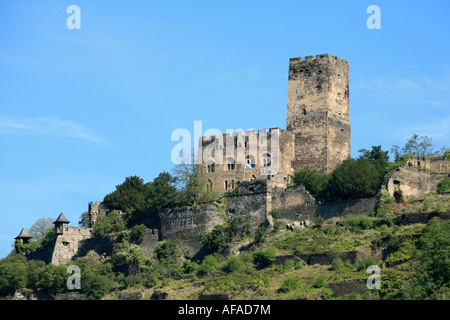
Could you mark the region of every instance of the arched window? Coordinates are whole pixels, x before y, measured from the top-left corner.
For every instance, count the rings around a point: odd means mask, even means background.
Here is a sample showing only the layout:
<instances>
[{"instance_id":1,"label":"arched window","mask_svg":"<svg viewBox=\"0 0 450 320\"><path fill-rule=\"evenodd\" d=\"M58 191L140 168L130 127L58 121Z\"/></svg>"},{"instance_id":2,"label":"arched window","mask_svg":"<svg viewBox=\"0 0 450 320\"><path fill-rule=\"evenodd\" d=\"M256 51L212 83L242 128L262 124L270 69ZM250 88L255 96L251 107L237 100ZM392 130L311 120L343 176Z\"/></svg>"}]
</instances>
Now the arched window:
<instances>
[{"instance_id":1,"label":"arched window","mask_svg":"<svg viewBox=\"0 0 450 320\"><path fill-rule=\"evenodd\" d=\"M208 180L208 182L206 186L207 190L208 191L212 191L213 185L212 181L210 180Z\"/></svg>"},{"instance_id":2,"label":"arched window","mask_svg":"<svg viewBox=\"0 0 450 320\"><path fill-rule=\"evenodd\" d=\"M247 164L250 164L252 168L254 168L256 163L255 159L252 155L248 155L250 156L247 156Z\"/></svg>"},{"instance_id":3,"label":"arched window","mask_svg":"<svg viewBox=\"0 0 450 320\"><path fill-rule=\"evenodd\" d=\"M233 158L229 157L228 159L227 157L227 170L235 170L235 162Z\"/></svg>"},{"instance_id":4,"label":"arched window","mask_svg":"<svg viewBox=\"0 0 450 320\"><path fill-rule=\"evenodd\" d=\"M231 188L234 189L235 187L235 181L233 178L231 181Z\"/></svg>"},{"instance_id":5,"label":"arched window","mask_svg":"<svg viewBox=\"0 0 450 320\"><path fill-rule=\"evenodd\" d=\"M215 172L215 163L210 163L209 165L208 163L207 170L209 173Z\"/></svg>"},{"instance_id":6,"label":"arched window","mask_svg":"<svg viewBox=\"0 0 450 320\"><path fill-rule=\"evenodd\" d=\"M228 184L228 180L225 180L224 182L224 186L225 190L228 190L229 185Z\"/></svg>"},{"instance_id":7,"label":"arched window","mask_svg":"<svg viewBox=\"0 0 450 320\"><path fill-rule=\"evenodd\" d=\"M265 153L263 156L262 161L263 159L263 166L271 166L271 157L269 153Z\"/></svg>"}]
</instances>

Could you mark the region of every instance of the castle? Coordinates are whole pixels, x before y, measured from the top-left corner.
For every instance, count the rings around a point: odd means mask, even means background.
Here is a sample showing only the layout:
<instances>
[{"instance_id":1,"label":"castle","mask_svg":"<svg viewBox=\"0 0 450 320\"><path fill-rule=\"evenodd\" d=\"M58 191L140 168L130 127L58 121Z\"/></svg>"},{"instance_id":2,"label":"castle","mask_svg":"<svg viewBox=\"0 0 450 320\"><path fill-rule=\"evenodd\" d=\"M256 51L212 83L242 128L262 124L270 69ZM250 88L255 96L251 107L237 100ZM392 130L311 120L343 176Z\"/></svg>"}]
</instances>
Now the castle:
<instances>
[{"instance_id":1,"label":"castle","mask_svg":"<svg viewBox=\"0 0 450 320\"><path fill-rule=\"evenodd\" d=\"M270 212L278 212L278 221L283 227L308 226L310 221L320 216L325 219L353 214L367 213L376 207L377 198L370 198L321 204L317 202L303 186L289 186L289 177L298 169L308 167L328 173L350 156L349 83L349 65L347 61L327 54L290 59L289 72L286 129L275 128L204 137L199 138L199 152L204 175L208 182L207 187L221 194L234 190L233 196L228 197L224 207L216 204L166 209L161 211L158 218L143 222L147 228L143 242L139 245L146 256L151 257L156 242L174 239L181 239L180 251L189 252L196 258L204 255L201 233L211 232L215 226L237 217L249 217L253 230L262 225L270 225L274 222ZM92 238L92 228L101 217L108 214L108 209L101 201L89 202L89 228L71 227L62 212L54 223L56 236L52 246L44 250L26 253L28 259L38 259L55 264L66 263L93 250L100 255L108 255L112 252L113 240ZM405 198L434 191L439 180L450 175L450 161L444 157L433 159L412 157L407 165L390 173L385 183L392 196L401 187ZM16 240L26 243L32 238L24 228Z\"/></svg>"},{"instance_id":2,"label":"castle","mask_svg":"<svg viewBox=\"0 0 450 320\"><path fill-rule=\"evenodd\" d=\"M351 146L351 131L349 115L349 65L347 61L328 54L323 54L315 56L300 57L290 59L289 68L287 110L286 129L277 128L256 130L250 130L244 133L240 131L230 134L201 137L199 141L199 153L201 157L208 188L222 194L236 188L238 181L250 181L262 179L277 179L282 183L288 183L288 177L296 170L306 167L327 172L332 171L337 165L350 156Z\"/></svg>"}]
</instances>

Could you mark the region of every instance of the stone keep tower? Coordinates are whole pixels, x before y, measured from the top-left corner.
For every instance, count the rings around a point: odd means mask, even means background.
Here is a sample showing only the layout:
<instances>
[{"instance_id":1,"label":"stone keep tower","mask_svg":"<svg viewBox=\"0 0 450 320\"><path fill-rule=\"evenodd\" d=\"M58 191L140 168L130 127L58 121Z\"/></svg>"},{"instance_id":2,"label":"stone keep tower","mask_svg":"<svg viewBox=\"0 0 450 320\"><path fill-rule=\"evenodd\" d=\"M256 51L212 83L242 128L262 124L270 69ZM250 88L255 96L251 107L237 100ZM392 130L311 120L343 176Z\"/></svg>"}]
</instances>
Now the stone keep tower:
<instances>
[{"instance_id":1,"label":"stone keep tower","mask_svg":"<svg viewBox=\"0 0 450 320\"><path fill-rule=\"evenodd\" d=\"M350 156L351 141L349 111L349 65L347 61L328 54L316 55L316 59L312 56L307 56L304 60L300 58L291 58L289 68L287 112L287 130L294 133L295 153L292 165L293 169L297 170L304 167L308 167L326 172L332 171L337 165Z\"/></svg>"}]
</instances>

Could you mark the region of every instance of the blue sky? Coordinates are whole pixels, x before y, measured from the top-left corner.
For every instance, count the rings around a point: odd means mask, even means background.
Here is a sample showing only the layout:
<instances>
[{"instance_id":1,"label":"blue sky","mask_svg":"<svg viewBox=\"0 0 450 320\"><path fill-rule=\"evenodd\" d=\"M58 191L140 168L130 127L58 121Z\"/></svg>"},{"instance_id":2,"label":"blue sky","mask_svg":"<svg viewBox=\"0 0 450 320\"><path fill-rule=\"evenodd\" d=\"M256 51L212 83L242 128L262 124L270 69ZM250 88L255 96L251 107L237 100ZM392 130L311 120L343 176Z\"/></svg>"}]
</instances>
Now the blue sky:
<instances>
[{"instance_id":1,"label":"blue sky","mask_svg":"<svg viewBox=\"0 0 450 320\"><path fill-rule=\"evenodd\" d=\"M193 131L194 121L202 121L203 129L217 128L223 132L227 129L285 128L289 58L326 53L348 60L350 64L350 114L352 125L352 156L356 157L359 149L381 144L386 151L394 144L402 145L415 133L431 137L436 146L450 145L450 43L449 1L225 1L59 1L2 0L0 7L0 259L10 253L13 240L23 227L29 228L38 218L57 217L62 210L73 226L77 224L80 214L87 209L89 201L101 200L128 176L137 175L149 182L161 172L172 170L171 151L176 144L170 140L174 129L183 128ZM381 8L381 30L370 30L366 27L367 7L374 4ZM81 29L69 30L66 25L68 5L77 4L81 10Z\"/></svg>"}]
</instances>

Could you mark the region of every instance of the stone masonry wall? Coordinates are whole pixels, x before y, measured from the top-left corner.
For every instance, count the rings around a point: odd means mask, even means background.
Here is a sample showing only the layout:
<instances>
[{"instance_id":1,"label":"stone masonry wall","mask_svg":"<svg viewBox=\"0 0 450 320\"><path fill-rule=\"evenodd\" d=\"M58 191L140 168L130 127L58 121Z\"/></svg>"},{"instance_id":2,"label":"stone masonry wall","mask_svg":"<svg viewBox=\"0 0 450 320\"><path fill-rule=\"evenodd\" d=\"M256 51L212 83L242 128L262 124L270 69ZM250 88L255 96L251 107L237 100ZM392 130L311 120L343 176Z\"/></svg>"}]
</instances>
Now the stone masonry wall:
<instances>
[{"instance_id":1,"label":"stone masonry wall","mask_svg":"<svg viewBox=\"0 0 450 320\"><path fill-rule=\"evenodd\" d=\"M51 259L51 263L55 264L55 265L68 262L74 258L78 251L81 241L91 238L92 234L92 228L86 228L65 226L62 235L56 236L53 253Z\"/></svg>"},{"instance_id":2,"label":"stone masonry wall","mask_svg":"<svg viewBox=\"0 0 450 320\"><path fill-rule=\"evenodd\" d=\"M180 251L185 254L188 250L194 257L200 257L204 255L203 248L203 244L201 238L201 234L211 232L216 225L225 223L220 215L216 205L200 205L202 206L186 207L163 210L161 213L161 240L171 240L180 239L182 242L180 246Z\"/></svg>"}]
</instances>

